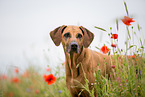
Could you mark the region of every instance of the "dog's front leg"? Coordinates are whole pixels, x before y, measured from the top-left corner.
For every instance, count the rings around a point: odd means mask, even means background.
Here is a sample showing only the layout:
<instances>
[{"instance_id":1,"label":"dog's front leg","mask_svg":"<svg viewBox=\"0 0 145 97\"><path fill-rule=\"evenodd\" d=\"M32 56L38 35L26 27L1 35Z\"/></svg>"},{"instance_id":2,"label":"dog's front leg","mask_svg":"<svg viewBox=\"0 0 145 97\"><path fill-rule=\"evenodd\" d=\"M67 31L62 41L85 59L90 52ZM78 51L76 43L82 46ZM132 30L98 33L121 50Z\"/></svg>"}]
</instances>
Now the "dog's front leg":
<instances>
[{"instance_id":1,"label":"dog's front leg","mask_svg":"<svg viewBox=\"0 0 145 97\"><path fill-rule=\"evenodd\" d=\"M66 76L66 85L70 93L71 97L78 97L78 93L76 93L75 87L72 81L72 77L70 76Z\"/></svg>"},{"instance_id":2,"label":"dog's front leg","mask_svg":"<svg viewBox=\"0 0 145 97\"><path fill-rule=\"evenodd\" d=\"M71 77L72 79L71 69L69 65L69 63L66 59L65 65L65 69L66 79L66 84L68 88L70 87Z\"/></svg>"}]
</instances>

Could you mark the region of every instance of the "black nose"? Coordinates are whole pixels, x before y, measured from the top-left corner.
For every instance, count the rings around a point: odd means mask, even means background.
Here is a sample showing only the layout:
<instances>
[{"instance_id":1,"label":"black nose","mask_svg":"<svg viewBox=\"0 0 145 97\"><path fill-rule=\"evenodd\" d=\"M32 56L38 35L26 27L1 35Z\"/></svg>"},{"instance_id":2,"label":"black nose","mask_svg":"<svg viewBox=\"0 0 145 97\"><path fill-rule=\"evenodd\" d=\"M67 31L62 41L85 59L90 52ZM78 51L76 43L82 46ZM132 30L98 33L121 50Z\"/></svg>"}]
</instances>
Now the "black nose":
<instances>
[{"instance_id":1,"label":"black nose","mask_svg":"<svg viewBox=\"0 0 145 97\"><path fill-rule=\"evenodd\" d=\"M78 53L79 47L77 42L72 42L71 45L71 51L74 52Z\"/></svg>"},{"instance_id":2,"label":"black nose","mask_svg":"<svg viewBox=\"0 0 145 97\"><path fill-rule=\"evenodd\" d=\"M78 45L76 44L72 44L71 47L71 49L77 49Z\"/></svg>"}]
</instances>

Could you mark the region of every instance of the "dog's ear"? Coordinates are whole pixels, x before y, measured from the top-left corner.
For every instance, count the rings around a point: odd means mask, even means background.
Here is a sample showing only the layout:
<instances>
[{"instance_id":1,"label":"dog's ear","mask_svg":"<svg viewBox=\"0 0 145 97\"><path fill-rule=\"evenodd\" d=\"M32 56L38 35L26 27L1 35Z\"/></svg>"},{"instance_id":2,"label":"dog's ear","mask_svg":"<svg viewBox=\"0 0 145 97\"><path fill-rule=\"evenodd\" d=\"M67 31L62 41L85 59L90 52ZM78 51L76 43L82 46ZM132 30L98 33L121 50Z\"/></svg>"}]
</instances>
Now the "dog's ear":
<instances>
[{"instance_id":1,"label":"dog's ear","mask_svg":"<svg viewBox=\"0 0 145 97\"><path fill-rule=\"evenodd\" d=\"M63 31L67 26L63 25L64 26L60 26L55 29L54 30L50 32L50 35L52 39L56 46L59 46L61 42L62 38L61 40L61 35Z\"/></svg>"},{"instance_id":2,"label":"dog's ear","mask_svg":"<svg viewBox=\"0 0 145 97\"><path fill-rule=\"evenodd\" d=\"M94 38L94 34L87 29L82 26L78 27L81 29L84 35L84 37L83 44L86 49L91 43Z\"/></svg>"}]
</instances>

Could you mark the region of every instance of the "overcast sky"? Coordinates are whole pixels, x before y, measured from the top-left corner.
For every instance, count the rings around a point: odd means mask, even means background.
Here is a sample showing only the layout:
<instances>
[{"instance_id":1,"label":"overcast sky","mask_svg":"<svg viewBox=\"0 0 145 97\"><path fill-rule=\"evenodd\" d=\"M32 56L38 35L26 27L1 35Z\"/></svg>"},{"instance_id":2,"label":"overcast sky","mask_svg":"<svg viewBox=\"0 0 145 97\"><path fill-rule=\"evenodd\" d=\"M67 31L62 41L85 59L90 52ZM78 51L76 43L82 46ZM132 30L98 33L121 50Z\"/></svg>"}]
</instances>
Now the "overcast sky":
<instances>
[{"instance_id":1,"label":"overcast sky","mask_svg":"<svg viewBox=\"0 0 145 97\"><path fill-rule=\"evenodd\" d=\"M118 44L120 48L124 48L124 42L126 39L126 35L127 33L125 29L125 25L122 23L120 19L127 15L124 6L124 0L0 0L0 68L4 67L8 68L12 66L17 66L21 68L28 66L28 64L38 65L43 67L47 67L47 65L55 66L60 63L64 62L64 55L63 51L62 46L56 47L50 38L49 33L51 31L57 27L63 25L81 25L85 27L91 31L95 34L95 39L91 45L91 49L95 49L95 46L101 47L104 44L106 44L106 41L110 41L107 35L110 27L114 28L113 29L113 33L117 33L119 34L119 42ZM138 37L145 37L145 0L125 0L127 4L129 12L130 17L134 18L136 22L131 24L134 26L134 30L137 34ZM117 32L116 27L115 21L118 17L119 21L119 31ZM103 28L107 30L108 32L103 32L93 27L98 26ZM138 32L137 27L139 23L142 28L141 32ZM140 44L136 40L135 41L136 44ZM3 69L4 71L8 69Z\"/></svg>"}]
</instances>

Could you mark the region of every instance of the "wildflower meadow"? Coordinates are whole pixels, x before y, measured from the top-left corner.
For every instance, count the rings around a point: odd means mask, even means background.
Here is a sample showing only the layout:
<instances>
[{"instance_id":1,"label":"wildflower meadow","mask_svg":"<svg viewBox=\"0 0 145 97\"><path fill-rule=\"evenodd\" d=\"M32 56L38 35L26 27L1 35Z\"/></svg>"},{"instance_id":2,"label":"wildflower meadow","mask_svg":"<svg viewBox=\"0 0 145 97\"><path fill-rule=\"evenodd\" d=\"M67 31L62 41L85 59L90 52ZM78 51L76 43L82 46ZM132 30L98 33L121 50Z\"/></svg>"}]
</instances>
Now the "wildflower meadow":
<instances>
[{"instance_id":1,"label":"wildflower meadow","mask_svg":"<svg viewBox=\"0 0 145 97\"><path fill-rule=\"evenodd\" d=\"M143 33L139 24L137 24L135 19L129 15L127 5L125 1L124 3L126 14L123 19L116 19L116 27L110 27L110 30L108 31L104 28L95 26L94 28L102 31L102 33L108 33L110 49L109 47L107 47L106 43L100 47L96 47L96 50L98 50L104 54L108 54L109 56L113 56L115 60L114 61L116 62L112 62L111 67L113 69L114 73L114 79L108 79L100 74L100 70L98 69L99 70L93 74L96 78L96 82L91 84L92 85L96 88L98 97L144 97L145 95L145 51L144 53L145 40L139 37L137 37L136 33ZM24 72L20 72L21 70L15 66L14 70L8 71L7 75L2 73L0 75L0 97L70 97L69 91L68 90L66 86L65 79L64 64L66 63L63 63L56 67L56 71L49 67L44 70L37 70L35 67L31 66L27 68ZM127 33L127 37L124 44L126 47L125 49L119 48L118 39L119 36L117 32L120 28L119 27L119 23L123 23L126 30L121 33ZM94 90L90 91L88 87L88 83L86 78L86 83L84 86L84 90L87 90L90 94L91 97L95 97L93 96ZM135 42L132 42L134 38L137 38L140 43L138 47L137 44L132 44ZM132 25L134 23L138 27L137 32ZM116 32L112 32L112 29L116 29ZM95 64L99 66L101 64Z\"/></svg>"}]
</instances>

